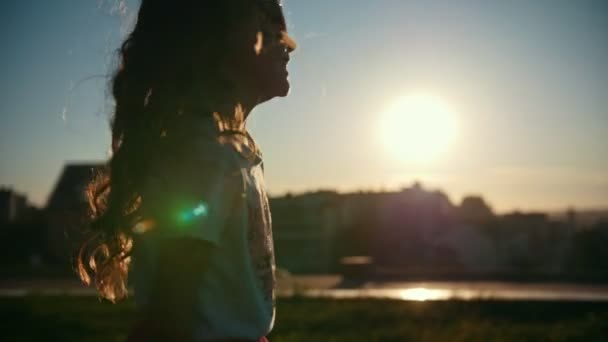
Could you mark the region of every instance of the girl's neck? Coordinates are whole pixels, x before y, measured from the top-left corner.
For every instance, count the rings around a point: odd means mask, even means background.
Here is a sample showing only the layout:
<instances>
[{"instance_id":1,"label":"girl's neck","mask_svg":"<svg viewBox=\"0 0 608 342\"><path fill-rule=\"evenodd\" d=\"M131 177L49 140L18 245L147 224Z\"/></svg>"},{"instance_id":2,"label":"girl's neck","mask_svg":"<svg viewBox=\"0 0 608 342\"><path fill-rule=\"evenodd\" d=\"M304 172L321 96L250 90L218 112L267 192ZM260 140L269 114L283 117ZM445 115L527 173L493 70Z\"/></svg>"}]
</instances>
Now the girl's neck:
<instances>
[{"instance_id":1,"label":"girl's neck","mask_svg":"<svg viewBox=\"0 0 608 342\"><path fill-rule=\"evenodd\" d=\"M221 131L227 130L244 131L245 129L246 120L253 108L260 102L253 98L249 98L245 96L240 96L239 100L223 101L212 106L210 108L216 121Z\"/></svg>"},{"instance_id":2,"label":"girl's neck","mask_svg":"<svg viewBox=\"0 0 608 342\"><path fill-rule=\"evenodd\" d=\"M245 131L246 119L249 113L243 105L239 103L231 105L227 105L224 107L216 107L213 113L213 117L220 131L238 131L243 132Z\"/></svg>"},{"instance_id":3,"label":"girl's neck","mask_svg":"<svg viewBox=\"0 0 608 342\"><path fill-rule=\"evenodd\" d=\"M211 87L209 88L203 88L195 93L207 95L205 96L190 96L186 106L185 111L197 115L211 115L216 122L220 130L244 131L247 118L255 106L262 102L252 92L245 89L234 87L229 91L223 91Z\"/></svg>"}]
</instances>

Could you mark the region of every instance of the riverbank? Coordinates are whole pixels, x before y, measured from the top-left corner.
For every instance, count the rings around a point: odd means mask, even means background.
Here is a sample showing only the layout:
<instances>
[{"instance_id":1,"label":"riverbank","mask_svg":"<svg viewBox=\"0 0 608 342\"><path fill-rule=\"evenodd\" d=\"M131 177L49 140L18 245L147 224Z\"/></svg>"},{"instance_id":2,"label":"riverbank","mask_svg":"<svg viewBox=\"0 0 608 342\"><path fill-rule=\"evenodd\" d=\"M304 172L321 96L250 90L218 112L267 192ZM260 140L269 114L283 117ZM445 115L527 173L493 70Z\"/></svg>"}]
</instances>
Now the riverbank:
<instances>
[{"instance_id":1,"label":"riverbank","mask_svg":"<svg viewBox=\"0 0 608 342\"><path fill-rule=\"evenodd\" d=\"M482 300L545 301L591 301L608 303L608 285L588 283L510 282L478 281L366 281L354 282L335 275L323 275L295 276L278 273L277 284L277 296L284 298L296 296L314 298L353 299L381 299L431 301L436 300ZM16 279L0 281L0 297L55 296L97 296L94 288L85 286L74 277L55 279Z\"/></svg>"},{"instance_id":2,"label":"riverbank","mask_svg":"<svg viewBox=\"0 0 608 342\"><path fill-rule=\"evenodd\" d=\"M321 341L503 341L599 341L608 339L608 304L591 302L542 302L466 301L422 302L377 300L348 300L316 299L295 297L278 299L276 326L269 338L273 342ZM133 319L134 305L132 301L114 305L100 301L93 297L27 296L18 298L0 298L0 318L6 323L3 327L3 340L10 341L119 341L123 340Z\"/></svg>"}]
</instances>

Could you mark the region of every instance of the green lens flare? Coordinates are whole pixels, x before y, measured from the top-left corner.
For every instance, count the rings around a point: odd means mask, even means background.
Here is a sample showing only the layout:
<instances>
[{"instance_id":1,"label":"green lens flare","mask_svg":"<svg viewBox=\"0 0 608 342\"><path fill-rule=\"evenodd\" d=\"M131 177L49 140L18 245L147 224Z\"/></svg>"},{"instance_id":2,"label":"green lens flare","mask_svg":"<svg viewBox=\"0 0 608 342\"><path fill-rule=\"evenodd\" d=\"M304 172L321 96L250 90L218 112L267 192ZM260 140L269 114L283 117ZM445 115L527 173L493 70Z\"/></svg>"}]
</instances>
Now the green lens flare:
<instances>
[{"instance_id":1,"label":"green lens flare","mask_svg":"<svg viewBox=\"0 0 608 342\"><path fill-rule=\"evenodd\" d=\"M191 221L196 218L201 217L207 216L208 212L208 207L203 203L199 203L197 206L192 209L182 212L179 216L179 220L183 223L187 223Z\"/></svg>"},{"instance_id":2,"label":"green lens flare","mask_svg":"<svg viewBox=\"0 0 608 342\"><path fill-rule=\"evenodd\" d=\"M207 208L204 204L200 203L195 209L194 207L193 214L196 216L206 216L207 214Z\"/></svg>"}]
</instances>

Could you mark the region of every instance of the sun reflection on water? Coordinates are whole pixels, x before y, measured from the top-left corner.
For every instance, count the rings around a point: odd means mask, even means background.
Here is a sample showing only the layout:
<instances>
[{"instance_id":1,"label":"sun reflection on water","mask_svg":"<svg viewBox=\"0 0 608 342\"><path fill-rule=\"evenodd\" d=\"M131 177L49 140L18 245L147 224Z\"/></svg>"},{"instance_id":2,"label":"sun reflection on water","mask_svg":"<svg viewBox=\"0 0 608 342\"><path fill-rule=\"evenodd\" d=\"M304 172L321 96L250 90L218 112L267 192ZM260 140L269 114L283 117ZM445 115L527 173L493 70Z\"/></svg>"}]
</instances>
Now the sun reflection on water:
<instances>
[{"instance_id":1,"label":"sun reflection on water","mask_svg":"<svg viewBox=\"0 0 608 342\"><path fill-rule=\"evenodd\" d=\"M430 289L422 287L417 288L411 288L403 290L400 290L399 295L401 299L406 300L421 301L434 300L438 300L447 299L451 297L451 291L443 289Z\"/></svg>"}]
</instances>

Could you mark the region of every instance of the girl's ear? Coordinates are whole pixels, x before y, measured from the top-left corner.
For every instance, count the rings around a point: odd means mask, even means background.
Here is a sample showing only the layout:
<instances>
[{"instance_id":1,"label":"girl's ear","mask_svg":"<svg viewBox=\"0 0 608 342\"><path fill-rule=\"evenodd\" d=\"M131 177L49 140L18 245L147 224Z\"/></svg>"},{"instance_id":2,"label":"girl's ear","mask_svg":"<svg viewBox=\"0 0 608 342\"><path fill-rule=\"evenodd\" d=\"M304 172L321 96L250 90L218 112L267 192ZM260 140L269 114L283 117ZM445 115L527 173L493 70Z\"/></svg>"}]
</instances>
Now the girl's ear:
<instances>
[{"instance_id":1,"label":"girl's ear","mask_svg":"<svg viewBox=\"0 0 608 342\"><path fill-rule=\"evenodd\" d=\"M256 41L254 45L254 50L257 56L258 55L259 56L261 54L264 42L264 36L262 32L263 31L258 31L256 35Z\"/></svg>"}]
</instances>

